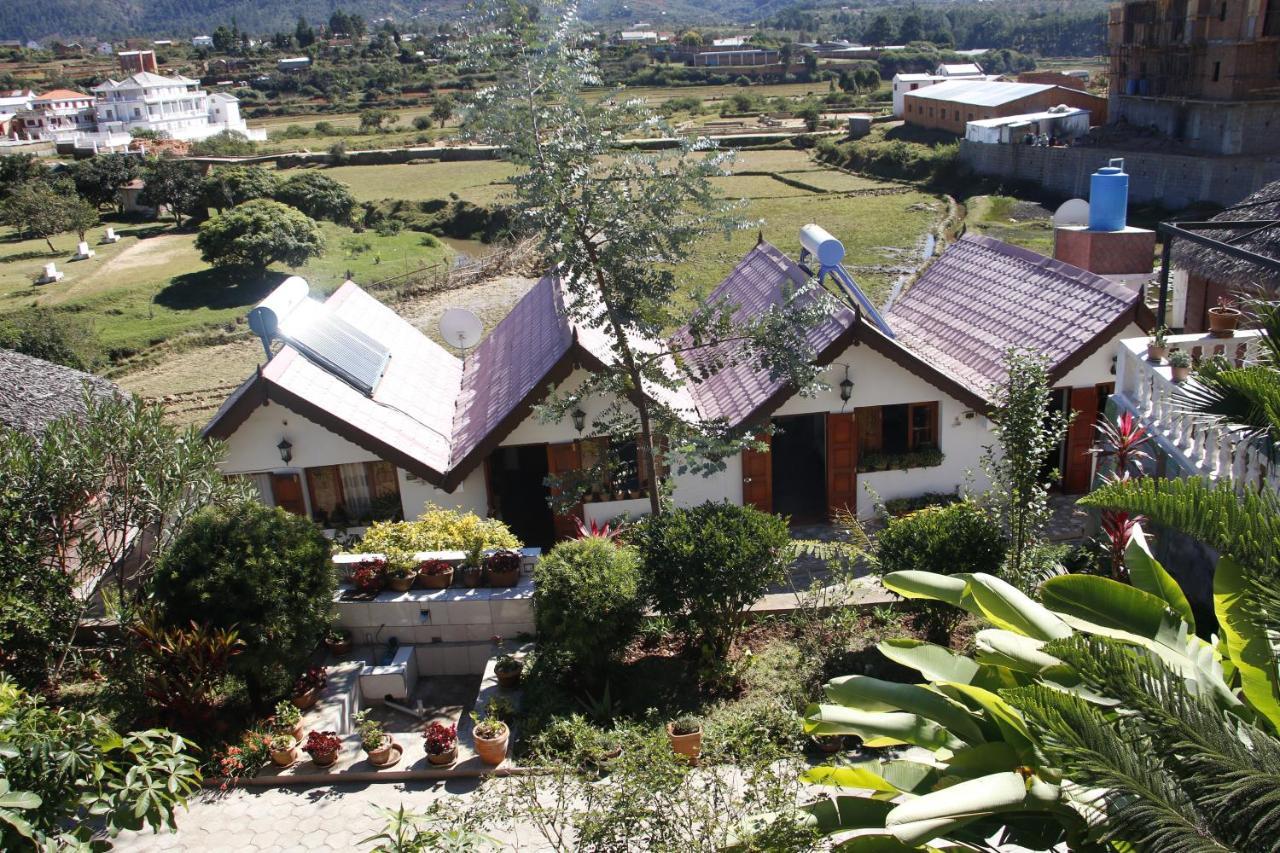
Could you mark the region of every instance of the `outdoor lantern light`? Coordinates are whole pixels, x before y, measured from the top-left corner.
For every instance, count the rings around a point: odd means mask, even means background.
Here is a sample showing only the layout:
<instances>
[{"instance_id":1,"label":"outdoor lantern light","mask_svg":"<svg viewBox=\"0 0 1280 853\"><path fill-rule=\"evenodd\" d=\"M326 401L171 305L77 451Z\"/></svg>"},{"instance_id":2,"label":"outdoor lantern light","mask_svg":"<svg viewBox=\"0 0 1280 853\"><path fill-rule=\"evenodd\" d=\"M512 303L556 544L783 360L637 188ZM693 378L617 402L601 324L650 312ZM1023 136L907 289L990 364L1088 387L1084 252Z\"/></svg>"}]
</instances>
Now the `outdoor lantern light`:
<instances>
[{"instance_id":1,"label":"outdoor lantern light","mask_svg":"<svg viewBox=\"0 0 1280 853\"><path fill-rule=\"evenodd\" d=\"M851 398L854 385L853 381L847 376L839 383L840 391L840 396L843 402L848 402Z\"/></svg>"},{"instance_id":2,"label":"outdoor lantern light","mask_svg":"<svg viewBox=\"0 0 1280 853\"><path fill-rule=\"evenodd\" d=\"M571 417L574 425L575 430L579 433L583 432L585 428L586 413L582 409L578 408L571 413Z\"/></svg>"},{"instance_id":3,"label":"outdoor lantern light","mask_svg":"<svg viewBox=\"0 0 1280 853\"><path fill-rule=\"evenodd\" d=\"M292 444L285 436L277 446L281 458L283 462L288 463L292 460Z\"/></svg>"}]
</instances>

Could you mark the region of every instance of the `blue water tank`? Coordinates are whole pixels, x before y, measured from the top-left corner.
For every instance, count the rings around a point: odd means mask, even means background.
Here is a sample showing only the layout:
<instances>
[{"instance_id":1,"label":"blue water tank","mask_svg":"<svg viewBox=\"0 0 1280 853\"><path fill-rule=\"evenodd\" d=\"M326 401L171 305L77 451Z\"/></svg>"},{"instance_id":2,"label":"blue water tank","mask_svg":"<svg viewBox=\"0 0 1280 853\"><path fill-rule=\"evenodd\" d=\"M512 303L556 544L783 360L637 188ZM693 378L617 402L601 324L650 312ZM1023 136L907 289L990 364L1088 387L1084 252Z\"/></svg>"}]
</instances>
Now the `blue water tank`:
<instances>
[{"instance_id":1,"label":"blue water tank","mask_svg":"<svg viewBox=\"0 0 1280 853\"><path fill-rule=\"evenodd\" d=\"M1124 161L1120 158L1110 160L1109 165L1098 170L1091 177L1089 206L1089 231L1122 231L1126 225L1127 202L1129 177L1123 170Z\"/></svg>"}]
</instances>

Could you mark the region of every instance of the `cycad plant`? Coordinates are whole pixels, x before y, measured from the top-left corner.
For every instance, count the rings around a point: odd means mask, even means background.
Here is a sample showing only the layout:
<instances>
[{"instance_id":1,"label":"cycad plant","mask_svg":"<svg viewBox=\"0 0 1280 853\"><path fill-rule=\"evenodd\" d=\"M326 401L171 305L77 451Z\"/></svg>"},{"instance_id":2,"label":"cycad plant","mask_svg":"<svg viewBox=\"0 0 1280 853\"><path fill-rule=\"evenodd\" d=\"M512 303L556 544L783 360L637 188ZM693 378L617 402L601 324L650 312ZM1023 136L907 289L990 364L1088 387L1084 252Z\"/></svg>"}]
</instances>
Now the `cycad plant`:
<instances>
[{"instance_id":1,"label":"cycad plant","mask_svg":"<svg viewBox=\"0 0 1280 853\"><path fill-rule=\"evenodd\" d=\"M1272 497L1238 495L1229 485L1141 480L1110 483L1086 499L1088 503L1145 515L1159 523L1180 526L1223 553L1216 571L1213 596L1221 637L1200 639L1189 603L1176 582L1152 555L1138 524L1124 556L1132 586L1101 576L1065 575L1046 580L1039 603L994 576L905 572L886 574L885 585L905 597L941 600L981 617L993 626L977 633L973 657L910 639L881 643L884 655L921 673L920 683L902 684L854 675L825 684L823 701L808 708L805 727L811 734L858 734L869 747L915 747L891 758L814 768L807 781L853 790L808 805L812 823L825 833L863 832L840 847L847 851L960 849L987 850L1009 841L1036 850L1064 843L1071 851L1280 851L1280 681L1271 637L1279 636L1275 551L1280 545L1280 510ZM747 825L746 836L768 816Z\"/></svg>"}]
</instances>

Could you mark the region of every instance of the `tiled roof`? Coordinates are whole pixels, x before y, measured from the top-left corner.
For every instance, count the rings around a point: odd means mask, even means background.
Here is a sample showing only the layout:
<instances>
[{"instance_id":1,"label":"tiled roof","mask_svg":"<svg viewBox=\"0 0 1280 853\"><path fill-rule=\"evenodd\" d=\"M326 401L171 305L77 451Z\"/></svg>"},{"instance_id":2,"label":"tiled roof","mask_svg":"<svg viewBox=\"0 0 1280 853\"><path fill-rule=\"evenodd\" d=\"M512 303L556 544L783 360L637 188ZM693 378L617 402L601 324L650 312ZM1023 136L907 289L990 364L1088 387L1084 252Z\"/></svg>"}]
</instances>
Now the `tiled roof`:
<instances>
[{"instance_id":1,"label":"tiled roof","mask_svg":"<svg viewBox=\"0 0 1280 853\"><path fill-rule=\"evenodd\" d=\"M975 393L989 400L991 389L1005 380L1004 355L1011 346L1045 354L1052 372L1098 340L1100 336L1136 308L1139 292L1084 270L989 237L971 235L951 245L893 305L886 316L900 343L922 360L932 364Z\"/></svg>"},{"instance_id":2,"label":"tiled roof","mask_svg":"<svg viewBox=\"0 0 1280 853\"><path fill-rule=\"evenodd\" d=\"M457 408L452 418L452 450L450 466L456 465L474 451L495 428L537 387L573 344L573 330L565 314L559 283L555 276L549 275L541 279L516 305L512 310L465 359Z\"/></svg>"},{"instance_id":3,"label":"tiled roof","mask_svg":"<svg viewBox=\"0 0 1280 853\"><path fill-rule=\"evenodd\" d=\"M784 389L785 381L770 376L768 371L747 361L742 345L723 344L714 350L691 353L685 357L694 364L707 364L717 358L723 359L724 366L702 381L689 385L701 417L707 420L723 419L735 427L749 418L770 398ZM754 317L781 303L785 287L800 287L809 279L804 270L774 246L762 241L740 262L730 274L709 296L708 303L723 299L736 307L734 318ZM807 339L814 352L820 353L853 325L858 317L852 309L843 307L809 332ZM672 341L676 347L689 340L687 329L682 329Z\"/></svg>"},{"instance_id":4,"label":"tiled roof","mask_svg":"<svg viewBox=\"0 0 1280 853\"><path fill-rule=\"evenodd\" d=\"M21 431L33 436L41 435L49 423L64 415L84 415L84 395L86 384L96 398L121 393L116 385L100 377L5 349L0 349L0 374L5 378L0 384L0 425Z\"/></svg>"},{"instance_id":5,"label":"tiled roof","mask_svg":"<svg viewBox=\"0 0 1280 853\"><path fill-rule=\"evenodd\" d=\"M80 100L91 99L90 95L67 89L56 89L44 93L34 100L37 103L44 102L70 100Z\"/></svg>"},{"instance_id":6,"label":"tiled roof","mask_svg":"<svg viewBox=\"0 0 1280 853\"><path fill-rule=\"evenodd\" d=\"M287 345L262 369L263 380L283 392L324 410L333 419L348 425L376 443L394 448L432 471L441 473L448 468L453 413L461 382L462 366L458 359L350 281L328 298L327 306L338 309L342 318L386 346L392 354L371 398Z\"/></svg>"}]
</instances>

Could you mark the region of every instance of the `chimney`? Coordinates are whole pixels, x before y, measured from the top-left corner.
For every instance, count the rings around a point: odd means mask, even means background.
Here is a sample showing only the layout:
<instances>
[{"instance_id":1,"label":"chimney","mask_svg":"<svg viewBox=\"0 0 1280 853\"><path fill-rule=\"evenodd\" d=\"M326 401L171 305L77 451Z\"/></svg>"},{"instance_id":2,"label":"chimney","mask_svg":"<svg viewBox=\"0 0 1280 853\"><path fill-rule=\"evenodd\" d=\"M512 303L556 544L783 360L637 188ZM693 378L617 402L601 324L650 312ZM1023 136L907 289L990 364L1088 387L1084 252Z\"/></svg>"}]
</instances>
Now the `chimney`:
<instances>
[{"instance_id":1,"label":"chimney","mask_svg":"<svg viewBox=\"0 0 1280 853\"><path fill-rule=\"evenodd\" d=\"M1119 282L1139 284L1151 279L1156 241L1155 231L1128 226L1126 221L1129 177L1124 171L1124 159L1117 158L1091 175L1088 225L1059 225L1055 227L1054 258Z\"/></svg>"}]
</instances>

